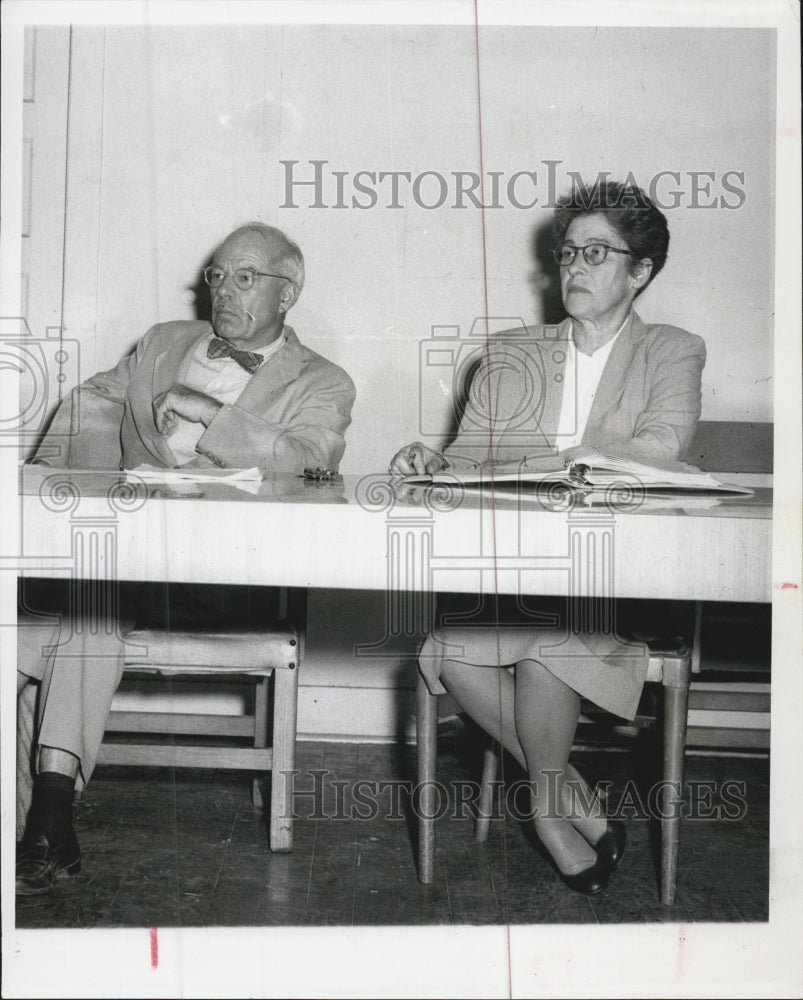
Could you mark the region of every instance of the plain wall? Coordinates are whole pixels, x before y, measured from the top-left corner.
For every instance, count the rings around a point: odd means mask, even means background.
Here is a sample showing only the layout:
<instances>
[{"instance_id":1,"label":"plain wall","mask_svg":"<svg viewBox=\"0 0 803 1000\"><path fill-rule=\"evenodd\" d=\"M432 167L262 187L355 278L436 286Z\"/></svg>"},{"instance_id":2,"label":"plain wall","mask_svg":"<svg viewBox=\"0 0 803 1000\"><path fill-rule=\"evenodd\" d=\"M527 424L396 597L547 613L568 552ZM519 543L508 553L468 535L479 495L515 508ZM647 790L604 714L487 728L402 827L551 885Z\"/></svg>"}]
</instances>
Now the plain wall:
<instances>
[{"instance_id":1,"label":"plain wall","mask_svg":"<svg viewBox=\"0 0 803 1000\"><path fill-rule=\"evenodd\" d=\"M450 374L421 364L422 344L447 327L466 338L476 318L489 316L491 329L556 319L555 270L539 260L551 216L549 197L569 190L569 170L591 180L601 171L647 184L661 171L678 171L658 186L663 198L680 203L667 211L672 239L667 267L636 305L644 320L673 323L705 337L703 419L772 420L775 84L773 31L737 29L485 28L457 27L312 26L86 27L39 29L36 94L40 110L68 95L64 161L35 162L38 216L63 218L63 302L30 301L29 315L60 315L64 336L80 342L81 377L113 365L154 322L193 317L205 307L199 272L218 242L236 225L255 218L281 227L301 244L307 263L307 286L288 319L303 341L350 372L358 390L342 473L382 472L396 449L418 437L436 445L449 426L453 403ZM382 660L355 660L350 648L381 631L384 596L322 594L311 595L307 678L381 690L410 684L415 642ZM441 208L417 206L409 184L400 182L399 208L392 207L388 181L375 184L380 202L373 208L336 208L335 170L342 172L347 205L359 171L437 172L449 181L449 197ZM499 172L504 186L517 171L535 171L536 181L521 176L513 192L522 200L539 197L536 207L518 210L503 193L501 208L457 207L455 172ZM313 178L312 160L323 160L325 207L313 207L313 188L294 187L288 207L285 161L294 160L296 179ZM377 703L355 697L355 712L337 723L372 733ZM31 274L49 266L51 250L32 239L28 262ZM43 36L70 49L70 59L42 59ZM420 199L433 204L438 183L432 175L421 181ZM309 706L309 730L333 731L326 719L313 722ZM50 205L47 191L62 192Z\"/></svg>"},{"instance_id":2,"label":"plain wall","mask_svg":"<svg viewBox=\"0 0 803 1000\"><path fill-rule=\"evenodd\" d=\"M515 185L518 199L549 198L546 161L554 160L557 194L568 190L570 170L592 179L603 170L647 183L662 170L679 171L681 184L668 177L658 187L667 204L679 190L681 206L667 210L672 237L669 264L637 305L644 319L673 323L704 336L708 347L704 419L771 420L774 96L772 31L693 29L492 28L479 32L480 121L474 29L457 27L255 26L220 28L77 28L73 30L66 213L64 326L80 342L85 373L114 364L152 322L194 316L192 292L206 257L234 225L255 217L285 229L300 243L307 259L307 286L289 320L304 341L349 370L359 389L342 472L380 471L397 447L418 436L419 343L437 326L459 326L465 335L478 315L542 321L542 296L534 286L533 237L552 217L548 207L487 209L471 208L456 209L452 171L480 172L480 126L484 171L537 171L537 187L523 177ZM438 210L418 207L404 181L396 210L385 180L374 208L313 208L311 188L293 188L294 208L285 208L289 159L298 179L313 178L312 160L325 160L325 202L336 202L334 170L344 171L347 202L357 171L437 171L450 181L450 199ZM425 399L426 429L436 434L448 425L450 398ZM711 172L710 191L695 195L691 172ZM420 199L433 204L439 192L431 177L420 185ZM733 171L729 182L742 196L724 191L722 177ZM701 207L722 198L738 208Z\"/></svg>"}]
</instances>

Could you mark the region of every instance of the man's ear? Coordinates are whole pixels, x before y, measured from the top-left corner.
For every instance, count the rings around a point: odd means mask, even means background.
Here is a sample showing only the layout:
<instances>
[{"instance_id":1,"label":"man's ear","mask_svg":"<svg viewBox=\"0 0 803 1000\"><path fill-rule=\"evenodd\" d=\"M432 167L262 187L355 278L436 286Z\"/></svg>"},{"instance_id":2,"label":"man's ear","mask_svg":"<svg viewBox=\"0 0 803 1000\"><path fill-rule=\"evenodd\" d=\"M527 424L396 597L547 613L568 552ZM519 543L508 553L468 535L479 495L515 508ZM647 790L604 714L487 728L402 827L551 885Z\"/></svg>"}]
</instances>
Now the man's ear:
<instances>
[{"instance_id":1,"label":"man's ear","mask_svg":"<svg viewBox=\"0 0 803 1000\"><path fill-rule=\"evenodd\" d=\"M295 303L299 295L299 290L296 284L292 281L288 281L281 293L279 307L281 312L286 313Z\"/></svg>"},{"instance_id":2,"label":"man's ear","mask_svg":"<svg viewBox=\"0 0 803 1000\"><path fill-rule=\"evenodd\" d=\"M648 283L653 269L653 261L649 258L642 258L634 266L631 273L634 280L634 285L636 289L641 289Z\"/></svg>"}]
</instances>

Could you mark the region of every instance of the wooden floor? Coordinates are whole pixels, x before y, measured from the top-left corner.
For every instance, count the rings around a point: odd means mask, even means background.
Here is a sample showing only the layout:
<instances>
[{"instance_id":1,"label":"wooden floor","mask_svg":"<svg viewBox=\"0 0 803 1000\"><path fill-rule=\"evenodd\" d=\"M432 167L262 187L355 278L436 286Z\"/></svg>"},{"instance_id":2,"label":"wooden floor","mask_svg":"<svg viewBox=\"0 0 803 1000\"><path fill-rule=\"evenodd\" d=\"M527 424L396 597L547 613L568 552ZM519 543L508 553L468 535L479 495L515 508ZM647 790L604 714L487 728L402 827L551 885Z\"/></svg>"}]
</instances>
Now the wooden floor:
<instances>
[{"instance_id":1,"label":"wooden floor","mask_svg":"<svg viewBox=\"0 0 803 1000\"><path fill-rule=\"evenodd\" d=\"M438 826L435 885L424 887L417 882L414 829L402 783L413 778L414 752L410 747L320 743L299 744L294 851L288 855L270 854L263 817L251 807L247 776L234 772L100 767L76 809L76 828L83 852L83 870L76 878L60 880L50 894L17 899L16 922L19 928L380 925L767 921L768 911L769 760L743 757L689 757L686 762L687 804L695 802L698 815L683 822L677 900L671 909L659 904L657 882L657 825L643 816L651 776L639 774L640 751L577 753L572 757L590 782L611 779L607 807L629 814L627 854L606 891L591 899L565 889L539 852L527 824L513 817L494 820L488 845L475 844L471 818L454 808L461 782L476 780L480 766L473 732L459 727L439 741L439 780L451 789L450 805ZM523 777L508 763L508 784ZM323 800L304 794L318 782Z\"/></svg>"}]
</instances>

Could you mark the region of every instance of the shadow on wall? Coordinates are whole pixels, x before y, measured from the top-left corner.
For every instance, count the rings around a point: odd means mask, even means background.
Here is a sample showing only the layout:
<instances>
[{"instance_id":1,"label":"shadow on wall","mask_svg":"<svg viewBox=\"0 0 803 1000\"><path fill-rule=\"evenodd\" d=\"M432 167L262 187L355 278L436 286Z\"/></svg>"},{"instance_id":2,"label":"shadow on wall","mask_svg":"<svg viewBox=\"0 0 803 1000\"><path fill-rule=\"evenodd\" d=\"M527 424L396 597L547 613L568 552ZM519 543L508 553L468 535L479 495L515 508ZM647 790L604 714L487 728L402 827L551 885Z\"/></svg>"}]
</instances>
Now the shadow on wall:
<instances>
[{"instance_id":1,"label":"shadow on wall","mask_svg":"<svg viewBox=\"0 0 803 1000\"><path fill-rule=\"evenodd\" d=\"M542 323L546 325L558 324L566 317L561 294L558 267L551 253L555 245L551 221L536 228L531 239L531 248L534 265L529 278L537 306L540 296L540 309L538 313L542 316Z\"/></svg>"},{"instance_id":2,"label":"shadow on wall","mask_svg":"<svg viewBox=\"0 0 803 1000\"><path fill-rule=\"evenodd\" d=\"M212 311L210 290L203 276L204 269L213 263L214 257L214 251L204 261L199 268L195 282L187 287L187 291L191 292L194 296L194 307L197 320L212 323Z\"/></svg>"},{"instance_id":3,"label":"shadow on wall","mask_svg":"<svg viewBox=\"0 0 803 1000\"><path fill-rule=\"evenodd\" d=\"M558 267L552 255L554 240L551 220L535 227L530 240L530 248L532 256L532 265L528 275L528 280L534 298L535 315L541 315L543 324L556 324L562 321L566 315L561 296ZM468 364L455 366L455 384L453 388L454 408L445 437L446 447L456 437L468 400L472 381L482 361L482 352L478 351L476 357ZM501 331L489 330L490 335Z\"/></svg>"}]
</instances>

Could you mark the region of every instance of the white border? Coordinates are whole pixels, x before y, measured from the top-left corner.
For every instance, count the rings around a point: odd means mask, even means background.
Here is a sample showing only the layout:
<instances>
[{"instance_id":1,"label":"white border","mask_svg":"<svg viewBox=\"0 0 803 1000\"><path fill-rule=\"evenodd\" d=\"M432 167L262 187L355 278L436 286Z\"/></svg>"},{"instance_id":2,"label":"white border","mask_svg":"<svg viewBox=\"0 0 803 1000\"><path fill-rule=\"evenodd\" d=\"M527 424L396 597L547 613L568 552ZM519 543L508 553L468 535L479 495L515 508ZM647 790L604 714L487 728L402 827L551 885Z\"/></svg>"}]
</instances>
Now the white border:
<instances>
[{"instance_id":1,"label":"white border","mask_svg":"<svg viewBox=\"0 0 803 1000\"><path fill-rule=\"evenodd\" d=\"M801 646L800 401L800 81L799 8L793 0L658 2L582 0L486 0L477 5L482 24L775 27L779 30L778 86L775 412L776 418L773 675L770 922L765 925L630 925L625 927L515 926L510 929L512 989L509 983L506 927L160 930L158 970L151 971L149 930L18 931L13 930L13 838L2 838L3 996L147 997L182 996L545 996L798 997L803 990L800 945L803 935L803 810L801 806L803 675L798 657ZM82 23L214 24L238 22L472 24L475 16L472 0L368 3L309 0L266 2L50 2L7 0L2 6L3 91L2 259L7 280L0 291L0 315L18 315L20 94L23 24ZM4 647L2 686L4 771L14 758L11 652ZM6 780L2 790L3 830L13 822L13 783ZM0 558L16 533L5 504ZM12 452L0 450L4 483L15 482ZM4 610L13 589L0 573Z\"/></svg>"}]
</instances>

